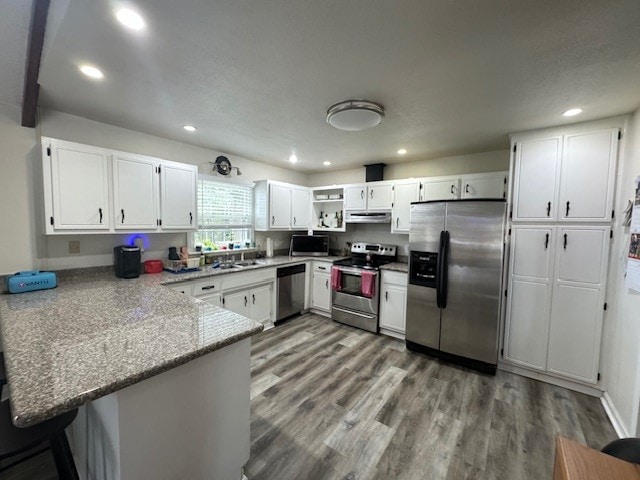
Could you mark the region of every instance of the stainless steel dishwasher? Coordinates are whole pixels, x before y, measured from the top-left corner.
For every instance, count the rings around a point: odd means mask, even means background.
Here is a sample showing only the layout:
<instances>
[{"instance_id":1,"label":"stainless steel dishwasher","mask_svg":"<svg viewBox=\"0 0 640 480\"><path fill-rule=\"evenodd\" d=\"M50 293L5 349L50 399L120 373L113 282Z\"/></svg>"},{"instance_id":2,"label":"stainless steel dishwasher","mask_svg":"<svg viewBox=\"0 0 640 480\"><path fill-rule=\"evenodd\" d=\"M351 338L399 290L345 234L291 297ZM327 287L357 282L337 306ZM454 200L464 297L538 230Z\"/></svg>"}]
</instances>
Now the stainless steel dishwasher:
<instances>
[{"instance_id":1,"label":"stainless steel dishwasher","mask_svg":"<svg viewBox=\"0 0 640 480\"><path fill-rule=\"evenodd\" d=\"M277 295L276 322L292 316L301 313L304 308L305 288L305 264L277 268Z\"/></svg>"}]
</instances>

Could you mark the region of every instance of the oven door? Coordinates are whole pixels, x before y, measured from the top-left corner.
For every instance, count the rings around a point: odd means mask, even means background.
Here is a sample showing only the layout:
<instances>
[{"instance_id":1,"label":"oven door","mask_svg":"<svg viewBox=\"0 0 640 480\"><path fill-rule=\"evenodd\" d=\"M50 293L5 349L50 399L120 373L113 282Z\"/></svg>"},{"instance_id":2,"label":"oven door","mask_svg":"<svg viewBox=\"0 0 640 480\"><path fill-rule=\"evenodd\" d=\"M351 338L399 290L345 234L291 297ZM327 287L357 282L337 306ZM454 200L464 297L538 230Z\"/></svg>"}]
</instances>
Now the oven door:
<instances>
[{"instance_id":1,"label":"oven door","mask_svg":"<svg viewBox=\"0 0 640 480\"><path fill-rule=\"evenodd\" d=\"M332 289L332 305L339 307L366 313L377 315L379 307L379 272L374 271L374 295L370 298L365 296L361 293L362 275L363 269L347 267L337 267L341 272L341 290Z\"/></svg>"}]
</instances>

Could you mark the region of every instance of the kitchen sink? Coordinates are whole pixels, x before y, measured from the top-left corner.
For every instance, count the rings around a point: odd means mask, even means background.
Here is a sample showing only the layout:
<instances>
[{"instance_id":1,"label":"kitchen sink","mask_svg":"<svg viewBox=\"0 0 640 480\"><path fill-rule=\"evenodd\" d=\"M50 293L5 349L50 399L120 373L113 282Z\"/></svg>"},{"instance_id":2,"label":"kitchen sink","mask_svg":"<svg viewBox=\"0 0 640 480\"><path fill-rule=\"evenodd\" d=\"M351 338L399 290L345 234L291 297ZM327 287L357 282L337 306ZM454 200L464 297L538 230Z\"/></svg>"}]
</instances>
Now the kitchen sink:
<instances>
[{"instance_id":1,"label":"kitchen sink","mask_svg":"<svg viewBox=\"0 0 640 480\"><path fill-rule=\"evenodd\" d=\"M257 265L259 265L259 263L254 260L245 260L243 261L239 261L234 263L234 266L241 268Z\"/></svg>"},{"instance_id":2,"label":"kitchen sink","mask_svg":"<svg viewBox=\"0 0 640 480\"><path fill-rule=\"evenodd\" d=\"M230 264L220 264L219 269L223 270L239 268L243 268L241 266L234 264L228 263Z\"/></svg>"}]
</instances>

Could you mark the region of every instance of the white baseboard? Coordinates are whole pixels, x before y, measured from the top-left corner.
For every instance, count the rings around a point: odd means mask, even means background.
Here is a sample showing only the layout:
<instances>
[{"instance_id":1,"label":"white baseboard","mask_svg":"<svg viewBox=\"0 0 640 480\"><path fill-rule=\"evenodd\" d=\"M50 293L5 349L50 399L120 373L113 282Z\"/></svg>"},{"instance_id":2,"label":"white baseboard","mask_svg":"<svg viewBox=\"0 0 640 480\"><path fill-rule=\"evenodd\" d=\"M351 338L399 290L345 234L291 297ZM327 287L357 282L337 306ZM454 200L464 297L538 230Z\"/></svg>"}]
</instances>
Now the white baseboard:
<instances>
[{"instance_id":1,"label":"white baseboard","mask_svg":"<svg viewBox=\"0 0 640 480\"><path fill-rule=\"evenodd\" d=\"M384 328L381 327L379 332L381 334L389 336L403 341L405 340L405 335L402 333L395 332L395 331Z\"/></svg>"},{"instance_id":2,"label":"white baseboard","mask_svg":"<svg viewBox=\"0 0 640 480\"><path fill-rule=\"evenodd\" d=\"M596 387L587 385L553 376L548 374L531 370L501 361L498 361L498 369L551 384L596 397L602 397L603 391Z\"/></svg>"},{"instance_id":3,"label":"white baseboard","mask_svg":"<svg viewBox=\"0 0 640 480\"><path fill-rule=\"evenodd\" d=\"M617 434L619 438L626 438L630 436L626 429L618 411L607 392L605 391L601 398L601 402L605 411Z\"/></svg>"},{"instance_id":4,"label":"white baseboard","mask_svg":"<svg viewBox=\"0 0 640 480\"><path fill-rule=\"evenodd\" d=\"M312 313L329 318L331 318L331 314L332 313L321 310L320 310L313 308L312 308L308 310L311 314Z\"/></svg>"}]
</instances>

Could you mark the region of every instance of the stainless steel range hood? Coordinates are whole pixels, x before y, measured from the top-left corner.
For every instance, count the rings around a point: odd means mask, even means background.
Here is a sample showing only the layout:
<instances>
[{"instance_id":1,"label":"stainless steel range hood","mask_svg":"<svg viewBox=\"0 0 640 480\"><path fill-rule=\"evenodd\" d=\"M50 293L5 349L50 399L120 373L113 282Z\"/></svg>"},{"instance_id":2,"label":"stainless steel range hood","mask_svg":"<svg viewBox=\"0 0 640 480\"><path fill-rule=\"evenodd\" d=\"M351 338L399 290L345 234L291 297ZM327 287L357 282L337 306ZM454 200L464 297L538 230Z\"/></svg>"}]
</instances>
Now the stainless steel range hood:
<instances>
[{"instance_id":1,"label":"stainless steel range hood","mask_svg":"<svg viewBox=\"0 0 640 480\"><path fill-rule=\"evenodd\" d=\"M348 223L391 223L391 211L383 212L374 212L346 211L345 222Z\"/></svg>"}]
</instances>

